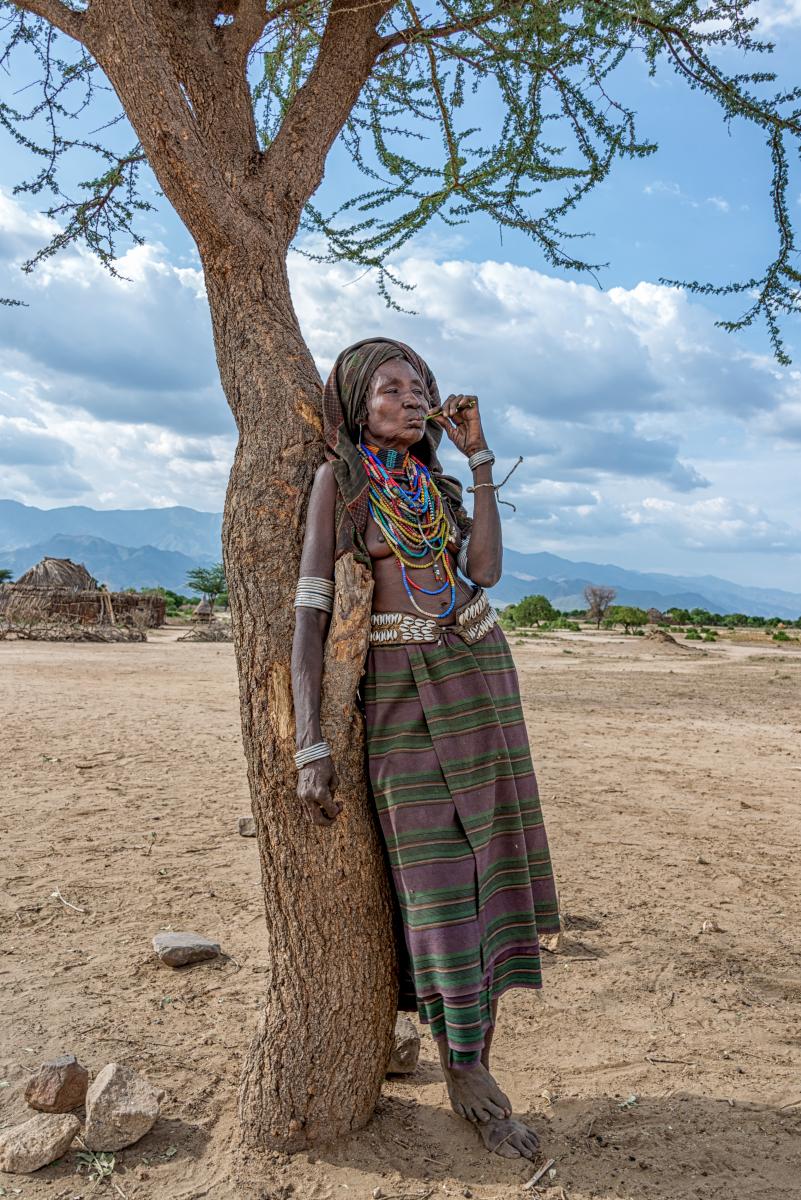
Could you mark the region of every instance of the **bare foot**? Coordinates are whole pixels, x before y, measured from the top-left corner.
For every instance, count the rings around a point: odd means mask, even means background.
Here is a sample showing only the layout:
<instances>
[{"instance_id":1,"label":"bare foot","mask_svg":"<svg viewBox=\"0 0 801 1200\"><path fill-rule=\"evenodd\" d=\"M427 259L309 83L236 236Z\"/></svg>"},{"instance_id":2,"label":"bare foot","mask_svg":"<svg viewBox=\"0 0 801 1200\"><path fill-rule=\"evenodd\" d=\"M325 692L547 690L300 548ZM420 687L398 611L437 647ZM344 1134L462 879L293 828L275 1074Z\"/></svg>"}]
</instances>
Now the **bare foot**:
<instances>
[{"instance_id":1,"label":"bare foot","mask_svg":"<svg viewBox=\"0 0 801 1200\"><path fill-rule=\"evenodd\" d=\"M473 1066L455 1069L443 1068L452 1108L459 1116L475 1123L485 1123L493 1120L500 1121L510 1117L512 1111L509 1099L501 1090L488 1070L482 1064L478 1063Z\"/></svg>"},{"instance_id":2,"label":"bare foot","mask_svg":"<svg viewBox=\"0 0 801 1200\"><path fill-rule=\"evenodd\" d=\"M537 1134L530 1128L518 1120L512 1119L493 1119L476 1127L486 1148L501 1157L512 1158L520 1157L530 1159L536 1158L539 1148L539 1140Z\"/></svg>"}]
</instances>

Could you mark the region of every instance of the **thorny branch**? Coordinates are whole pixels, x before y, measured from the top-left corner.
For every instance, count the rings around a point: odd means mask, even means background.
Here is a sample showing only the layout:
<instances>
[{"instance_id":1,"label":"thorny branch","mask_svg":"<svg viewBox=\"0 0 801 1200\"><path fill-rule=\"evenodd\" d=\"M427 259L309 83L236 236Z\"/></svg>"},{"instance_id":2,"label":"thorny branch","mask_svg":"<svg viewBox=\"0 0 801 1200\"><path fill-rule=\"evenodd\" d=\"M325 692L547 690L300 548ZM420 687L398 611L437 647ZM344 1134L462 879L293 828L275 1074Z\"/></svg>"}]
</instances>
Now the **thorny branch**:
<instances>
[{"instance_id":1,"label":"thorny branch","mask_svg":"<svg viewBox=\"0 0 801 1200\"><path fill-rule=\"evenodd\" d=\"M784 318L801 310L801 281L787 196L790 154L801 144L801 89L779 89L772 73L755 68L731 75L716 52L735 46L740 55L765 56L773 47L758 39L758 24L749 0L710 0L704 8L694 0L548 0L432 0L423 13L412 0L214 0L197 6L197 19L219 26L201 45L248 70L262 153L235 173L241 185L282 191L298 214L306 203L301 227L323 239L322 260L345 260L377 272L379 290L392 303L389 286L397 282L387 265L432 220L459 225L477 212L531 237L548 263L557 268L592 272L600 266L570 251L578 235L563 223L589 191L608 176L618 158L644 157L657 148L639 134L634 111L612 92L616 68L626 59L641 56L652 73L665 62L687 83L718 101L725 121L744 120L763 129L772 159L771 200L779 247L761 276L732 284L685 283L691 291L711 295L751 294L751 305L739 319L721 324L737 330L764 318L778 359L786 359L779 329ZM93 135L69 135L68 128L103 88L95 62L85 51L66 55L54 29L80 39L90 6L61 0L0 1L8 46L0 64L6 66L13 51L34 56L41 68L39 99L26 111L0 105L0 122L42 166L20 189L35 194L48 189L56 199L49 212L64 224L62 232L33 261L81 239L112 268L118 239L137 240L134 222L141 208L136 175L145 166L142 151L107 147ZM326 154L339 132L353 163L369 182L328 215L308 199L319 183ZM103 166L74 199L61 193L57 171L66 153L99 155ZM493 91L501 100L490 109L477 107Z\"/></svg>"}]
</instances>

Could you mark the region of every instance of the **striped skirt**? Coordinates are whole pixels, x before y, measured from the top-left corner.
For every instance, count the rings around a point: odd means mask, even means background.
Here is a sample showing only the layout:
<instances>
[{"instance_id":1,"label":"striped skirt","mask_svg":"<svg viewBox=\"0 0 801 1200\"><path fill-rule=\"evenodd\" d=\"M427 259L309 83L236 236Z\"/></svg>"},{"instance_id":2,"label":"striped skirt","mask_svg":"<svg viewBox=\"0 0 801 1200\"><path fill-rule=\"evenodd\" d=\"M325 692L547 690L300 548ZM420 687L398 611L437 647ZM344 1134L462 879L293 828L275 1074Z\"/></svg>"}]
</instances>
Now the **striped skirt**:
<instances>
[{"instance_id":1,"label":"striped skirt","mask_svg":"<svg viewBox=\"0 0 801 1200\"><path fill-rule=\"evenodd\" d=\"M557 897L513 661L503 632L497 626L471 647L454 634L443 630L441 642L370 648L364 688L369 773L399 904L419 1014L437 1040L447 1042L451 1066L476 1063L492 1020L492 1002L510 987L540 988L542 982L538 933L559 930Z\"/></svg>"}]
</instances>

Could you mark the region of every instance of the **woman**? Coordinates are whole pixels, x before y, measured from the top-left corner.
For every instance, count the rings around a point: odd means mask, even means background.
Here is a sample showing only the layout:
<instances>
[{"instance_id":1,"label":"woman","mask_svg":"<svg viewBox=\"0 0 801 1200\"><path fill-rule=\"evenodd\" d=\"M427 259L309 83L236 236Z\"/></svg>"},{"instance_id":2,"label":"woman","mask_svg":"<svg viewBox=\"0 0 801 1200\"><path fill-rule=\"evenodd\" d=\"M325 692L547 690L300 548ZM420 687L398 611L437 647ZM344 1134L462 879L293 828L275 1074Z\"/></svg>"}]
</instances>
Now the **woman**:
<instances>
[{"instance_id":1,"label":"woman","mask_svg":"<svg viewBox=\"0 0 801 1200\"><path fill-rule=\"evenodd\" d=\"M510 987L541 987L538 932L559 929L556 895L511 654L482 588L495 585L501 576L502 540L492 465L475 396L450 396L443 406L428 366L408 346L390 340L368 339L340 353L324 391L324 414L327 460L316 475L310 500L298 588L292 666L297 732L298 793L314 823L328 827L338 816L335 768L320 729L320 692L324 643L332 604L335 559L348 550L372 567L374 582L370 645L363 684L370 780L386 846L403 928L402 969L408 965L419 1017L432 1027L454 1112L475 1124L487 1148L505 1157L534 1157L538 1143L534 1131L512 1118L510 1103L489 1072L489 1055L500 995ZM473 471L474 516L471 523L461 504L461 485L443 474L435 453L444 430Z\"/></svg>"}]
</instances>

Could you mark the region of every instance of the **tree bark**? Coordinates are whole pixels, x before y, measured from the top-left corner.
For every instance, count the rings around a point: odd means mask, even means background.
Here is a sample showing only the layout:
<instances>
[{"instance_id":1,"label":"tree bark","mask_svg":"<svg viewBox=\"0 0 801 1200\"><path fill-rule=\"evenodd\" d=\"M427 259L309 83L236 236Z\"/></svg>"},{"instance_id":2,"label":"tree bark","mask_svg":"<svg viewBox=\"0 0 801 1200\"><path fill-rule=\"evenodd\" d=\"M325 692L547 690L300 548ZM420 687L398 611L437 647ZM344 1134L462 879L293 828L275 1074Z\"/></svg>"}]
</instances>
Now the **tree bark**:
<instances>
[{"instance_id":1,"label":"tree bark","mask_svg":"<svg viewBox=\"0 0 801 1200\"><path fill-rule=\"evenodd\" d=\"M345 809L331 830L310 825L295 795L294 734L289 657L293 628L291 597L296 583L306 503L314 472L322 457L319 378L294 318L283 259L263 247L259 254L232 255L205 270L222 381L239 421L240 437L227 495L223 535L239 672L243 735L263 877L269 970L265 1008L244 1065L239 1106L245 1144L293 1150L334 1139L364 1125L373 1111L390 1054L395 1011L396 981L388 883L365 779L364 734L354 698L364 659L372 583L368 572L348 558L338 563L335 609L326 650L323 727L332 745Z\"/></svg>"}]
</instances>

